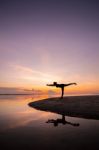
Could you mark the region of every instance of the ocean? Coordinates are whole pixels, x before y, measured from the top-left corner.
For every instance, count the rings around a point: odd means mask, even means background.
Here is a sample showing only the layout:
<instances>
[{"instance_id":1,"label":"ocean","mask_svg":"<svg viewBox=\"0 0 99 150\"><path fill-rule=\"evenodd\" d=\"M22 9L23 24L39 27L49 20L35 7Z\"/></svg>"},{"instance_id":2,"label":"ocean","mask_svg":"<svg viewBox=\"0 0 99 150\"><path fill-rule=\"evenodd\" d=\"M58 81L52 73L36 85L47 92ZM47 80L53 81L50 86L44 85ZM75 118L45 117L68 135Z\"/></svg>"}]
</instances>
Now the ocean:
<instances>
[{"instance_id":1,"label":"ocean","mask_svg":"<svg viewBox=\"0 0 99 150\"><path fill-rule=\"evenodd\" d=\"M37 110L27 105L31 102L39 100L46 98L49 98L45 95L40 96L18 95L1 95L0 98L0 149L3 150L9 150L7 149L13 150L17 149L18 150L38 150L40 149L45 150L58 149L67 150L65 149L74 150L83 150L90 149L94 150L99 149L99 120L87 119L79 118L75 117L65 116L65 124L63 121L63 116L61 115L49 112Z\"/></svg>"}]
</instances>

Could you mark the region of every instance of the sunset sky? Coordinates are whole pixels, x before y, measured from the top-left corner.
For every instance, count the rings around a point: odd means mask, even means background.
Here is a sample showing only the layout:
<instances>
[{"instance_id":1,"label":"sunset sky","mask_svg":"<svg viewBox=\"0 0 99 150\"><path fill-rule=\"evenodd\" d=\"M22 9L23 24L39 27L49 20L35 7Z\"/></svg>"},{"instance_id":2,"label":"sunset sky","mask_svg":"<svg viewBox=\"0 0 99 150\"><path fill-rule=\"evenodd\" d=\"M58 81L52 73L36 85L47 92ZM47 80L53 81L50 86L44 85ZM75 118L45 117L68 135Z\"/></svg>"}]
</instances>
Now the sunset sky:
<instances>
[{"instance_id":1,"label":"sunset sky","mask_svg":"<svg viewBox=\"0 0 99 150\"><path fill-rule=\"evenodd\" d=\"M63 83L75 82L79 84L76 86L72 86L67 88L67 93L82 94L99 94L99 0L0 0L0 93L17 93L25 89L43 90L42 91L48 90L52 92L55 88L47 87L46 86L47 83L51 83L55 81Z\"/></svg>"}]
</instances>

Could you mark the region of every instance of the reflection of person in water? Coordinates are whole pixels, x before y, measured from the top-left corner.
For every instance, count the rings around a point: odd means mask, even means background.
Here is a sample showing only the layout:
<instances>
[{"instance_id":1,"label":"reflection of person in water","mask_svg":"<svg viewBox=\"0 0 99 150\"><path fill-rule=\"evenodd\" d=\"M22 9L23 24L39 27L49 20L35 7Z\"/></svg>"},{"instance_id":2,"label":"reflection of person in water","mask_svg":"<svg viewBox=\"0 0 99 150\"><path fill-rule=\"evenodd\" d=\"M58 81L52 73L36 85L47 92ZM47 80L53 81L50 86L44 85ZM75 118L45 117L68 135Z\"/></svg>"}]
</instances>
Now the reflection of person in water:
<instances>
[{"instance_id":1,"label":"reflection of person in water","mask_svg":"<svg viewBox=\"0 0 99 150\"><path fill-rule=\"evenodd\" d=\"M63 98L64 92L64 87L67 86L74 85L78 85L75 83L63 84L58 84L57 82L53 82L53 84L47 84L47 86L56 86L57 88L61 88L62 91L61 98Z\"/></svg>"},{"instance_id":2,"label":"reflection of person in water","mask_svg":"<svg viewBox=\"0 0 99 150\"><path fill-rule=\"evenodd\" d=\"M62 119L55 119L57 120L51 119L46 122L47 123L53 123L55 125L53 126L58 126L58 124L64 124L62 125L69 124L73 126L79 126L79 123L72 123L65 120L65 116L63 115L62 114Z\"/></svg>"}]
</instances>

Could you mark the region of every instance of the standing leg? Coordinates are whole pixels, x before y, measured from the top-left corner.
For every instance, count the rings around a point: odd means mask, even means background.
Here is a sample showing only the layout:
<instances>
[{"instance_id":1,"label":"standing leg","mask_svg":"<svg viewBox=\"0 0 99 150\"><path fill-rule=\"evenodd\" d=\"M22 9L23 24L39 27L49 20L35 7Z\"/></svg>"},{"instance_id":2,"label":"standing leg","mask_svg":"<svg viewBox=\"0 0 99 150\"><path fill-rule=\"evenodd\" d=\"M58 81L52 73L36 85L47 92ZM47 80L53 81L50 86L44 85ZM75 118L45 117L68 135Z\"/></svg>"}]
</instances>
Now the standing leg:
<instances>
[{"instance_id":1,"label":"standing leg","mask_svg":"<svg viewBox=\"0 0 99 150\"><path fill-rule=\"evenodd\" d=\"M64 92L64 87L61 88L62 92L61 98L63 98Z\"/></svg>"}]
</instances>

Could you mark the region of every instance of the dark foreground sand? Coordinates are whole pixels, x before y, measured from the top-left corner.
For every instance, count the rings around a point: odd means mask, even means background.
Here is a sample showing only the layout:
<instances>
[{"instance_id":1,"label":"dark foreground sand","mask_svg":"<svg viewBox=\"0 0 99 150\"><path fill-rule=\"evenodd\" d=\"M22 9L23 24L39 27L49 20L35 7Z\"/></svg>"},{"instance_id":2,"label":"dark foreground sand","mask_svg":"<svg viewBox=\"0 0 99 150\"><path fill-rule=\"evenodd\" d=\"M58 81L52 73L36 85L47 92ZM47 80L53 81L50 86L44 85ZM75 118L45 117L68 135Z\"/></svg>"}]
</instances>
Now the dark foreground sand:
<instances>
[{"instance_id":1,"label":"dark foreground sand","mask_svg":"<svg viewBox=\"0 0 99 150\"><path fill-rule=\"evenodd\" d=\"M29 107L30 106L34 108L39 110L51 112L63 115L75 117L79 117L89 119L95 119L99 120L99 96L70 96L68 97L64 97L63 99L57 98L51 98L37 101L29 103Z\"/></svg>"}]
</instances>

